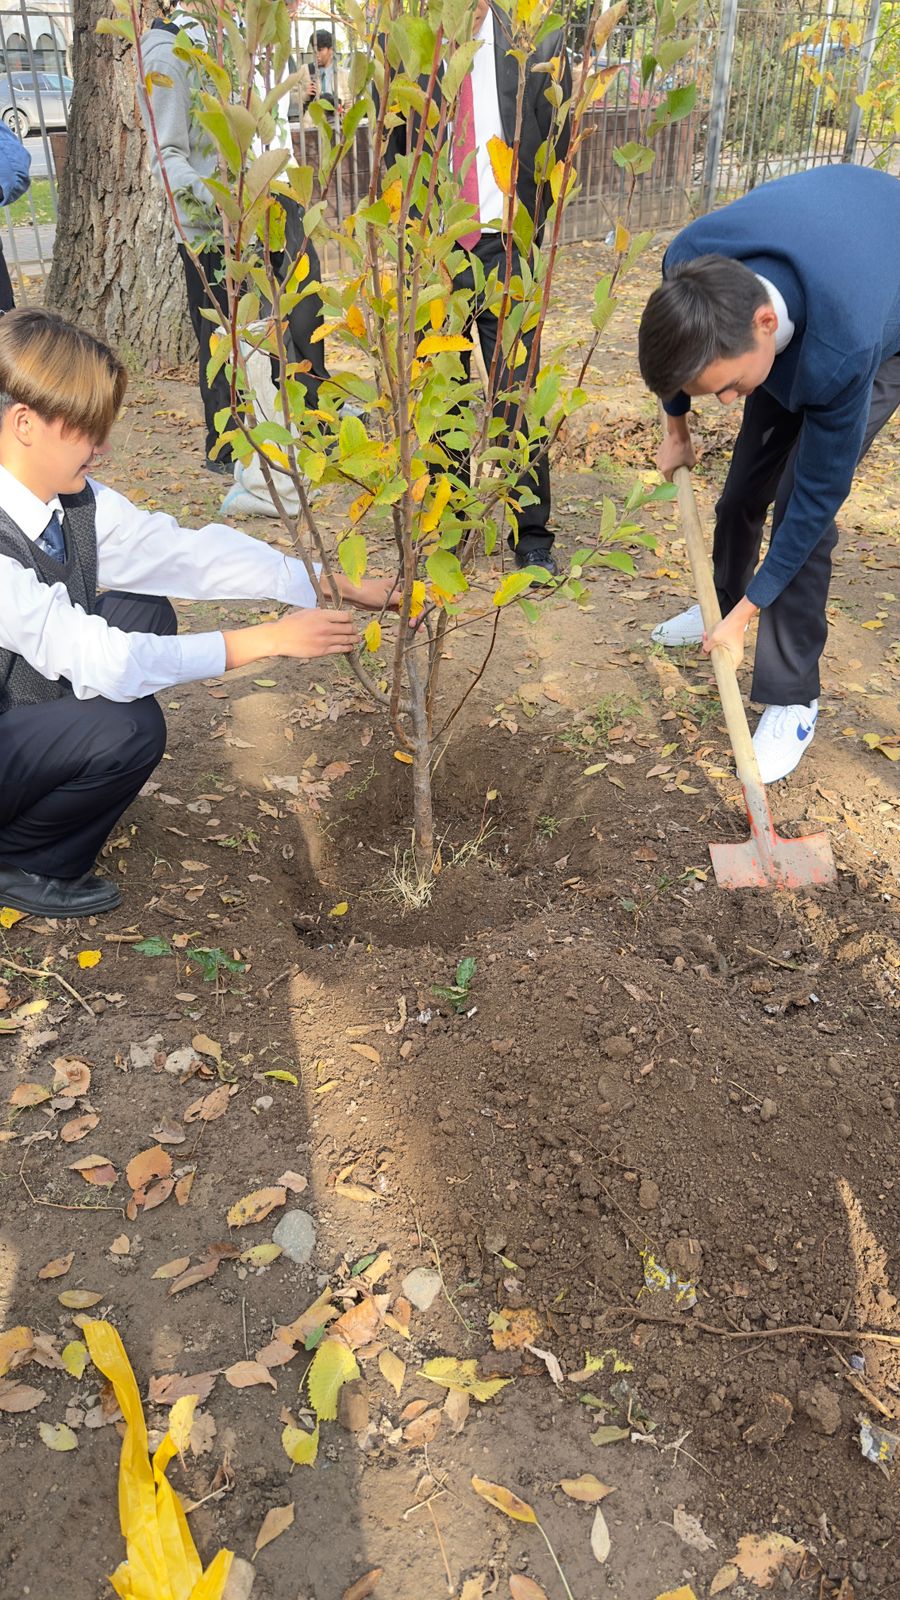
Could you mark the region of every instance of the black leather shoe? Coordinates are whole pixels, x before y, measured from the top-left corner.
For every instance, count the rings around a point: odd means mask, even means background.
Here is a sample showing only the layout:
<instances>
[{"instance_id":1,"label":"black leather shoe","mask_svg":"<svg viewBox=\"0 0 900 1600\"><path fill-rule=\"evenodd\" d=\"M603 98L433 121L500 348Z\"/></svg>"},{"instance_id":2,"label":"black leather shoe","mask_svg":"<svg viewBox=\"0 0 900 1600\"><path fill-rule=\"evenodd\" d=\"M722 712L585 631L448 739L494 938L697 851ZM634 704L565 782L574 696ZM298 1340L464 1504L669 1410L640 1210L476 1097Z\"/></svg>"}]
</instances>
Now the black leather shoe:
<instances>
[{"instance_id":1,"label":"black leather shoe","mask_svg":"<svg viewBox=\"0 0 900 1600\"><path fill-rule=\"evenodd\" d=\"M0 865L0 904L23 912L57 918L86 916L111 911L121 903L122 895L113 882L93 874L85 874L76 879L64 880L31 873L15 867Z\"/></svg>"},{"instance_id":2,"label":"black leather shoe","mask_svg":"<svg viewBox=\"0 0 900 1600\"><path fill-rule=\"evenodd\" d=\"M233 461L210 458L206 457L203 464L205 469L215 474L232 478L234 474L234 468Z\"/></svg>"},{"instance_id":3,"label":"black leather shoe","mask_svg":"<svg viewBox=\"0 0 900 1600\"><path fill-rule=\"evenodd\" d=\"M533 566L543 568L553 576L558 575L558 568L554 555L550 549L534 548L518 545L514 552L514 559L516 567L521 569Z\"/></svg>"}]
</instances>

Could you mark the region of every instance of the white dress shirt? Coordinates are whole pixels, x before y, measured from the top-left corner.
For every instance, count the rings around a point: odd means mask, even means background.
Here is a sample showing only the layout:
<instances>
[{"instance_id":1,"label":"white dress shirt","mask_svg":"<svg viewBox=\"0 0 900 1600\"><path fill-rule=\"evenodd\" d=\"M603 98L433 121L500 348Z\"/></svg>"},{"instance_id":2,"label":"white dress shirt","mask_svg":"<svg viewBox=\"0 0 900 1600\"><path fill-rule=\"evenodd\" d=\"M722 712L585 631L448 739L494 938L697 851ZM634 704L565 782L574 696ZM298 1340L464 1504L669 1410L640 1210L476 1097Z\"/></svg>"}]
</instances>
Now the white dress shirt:
<instances>
[{"instance_id":1,"label":"white dress shirt","mask_svg":"<svg viewBox=\"0 0 900 1600\"><path fill-rule=\"evenodd\" d=\"M476 150L475 159L478 179L479 209L482 232L499 231L505 218L508 201L496 184L488 150L488 140L495 137L503 141L496 73L495 54L494 17L489 7L479 32L474 36L481 42L472 66L472 80Z\"/></svg>"},{"instance_id":2,"label":"white dress shirt","mask_svg":"<svg viewBox=\"0 0 900 1600\"><path fill-rule=\"evenodd\" d=\"M73 604L63 583L46 584L12 558L0 555L0 646L20 655L47 680L68 679L77 698L100 696L119 702L131 701L184 682L220 675L225 669L225 640L220 631L169 637L122 631ZM143 510L115 490L89 478L96 501L98 587L192 599L261 599L314 608L317 599L302 562L226 525L212 523L196 531L183 528L167 513ZM0 465L0 506L31 541L38 540L54 511L63 513L59 499L43 502Z\"/></svg>"},{"instance_id":3,"label":"white dress shirt","mask_svg":"<svg viewBox=\"0 0 900 1600\"><path fill-rule=\"evenodd\" d=\"M789 315L787 305L779 289L769 280L761 274L756 274L758 280L765 288L777 317L777 324L775 336L775 347L776 355L781 353L791 341L796 327Z\"/></svg>"}]
</instances>

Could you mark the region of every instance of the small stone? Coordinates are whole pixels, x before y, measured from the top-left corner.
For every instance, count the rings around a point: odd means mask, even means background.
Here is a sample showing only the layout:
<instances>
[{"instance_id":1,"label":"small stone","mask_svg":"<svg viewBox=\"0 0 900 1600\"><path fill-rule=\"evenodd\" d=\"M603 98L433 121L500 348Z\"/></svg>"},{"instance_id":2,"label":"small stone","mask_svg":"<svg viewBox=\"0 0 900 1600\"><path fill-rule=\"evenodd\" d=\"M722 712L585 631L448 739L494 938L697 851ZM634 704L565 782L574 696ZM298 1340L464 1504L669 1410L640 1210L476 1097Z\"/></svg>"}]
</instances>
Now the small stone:
<instances>
[{"instance_id":1,"label":"small stone","mask_svg":"<svg viewBox=\"0 0 900 1600\"><path fill-rule=\"evenodd\" d=\"M658 1207L660 1199L660 1190L658 1185L655 1181L645 1178L641 1182L638 1194L638 1203L641 1208L648 1211L654 1210Z\"/></svg>"},{"instance_id":2,"label":"small stone","mask_svg":"<svg viewBox=\"0 0 900 1600\"><path fill-rule=\"evenodd\" d=\"M155 1057L162 1047L162 1035L158 1033L148 1037L145 1041L132 1043L129 1048L129 1063L132 1070L138 1070L147 1069L153 1066Z\"/></svg>"},{"instance_id":3,"label":"small stone","mask_svg":"<svg viewBox=\"0 0 900 1600\"><path fill-rule=\"evenodd\" d=\"M286 1212L273 1231L272 1239L275 1244L279 1245L289 1260L299 1265L305 1265L309 1263L316 1245L316 1230L313 1218L305 1211L297 1209Z\"/></svg>"},{"instance_id":4,"label":"small stone","mask_svg":"<svg viewBox=\"0 0 900 1600\"><path fill-rule=\"evenodd\" d=\"M833 1435L839 1430L842 1420L840 1404L834 1391L822 1382L817 1382L808 1390L801 1391L799 1398L799 1409L809 1419L816 1431L826 1435Z\"/></svg>"},{"instance_id":5,"label":"small stone","mask_svg":"<svg viewBox=\"0 0 900 1600\"><path fill-rule=\"evenodd\" d=\"M683 1281L695 1282L700 1276L703 1264L703 1252L699 1240L692 1238L675 1238L668 1243L665 1248L666 1261L671 1270Z\"/></svg>"},{"instance_id":6,"label":"small stone","mask_svg":"<svg viewBox=\"0 0 900 1600\"><path fill-rule=\"evenodd\" d=\"M601 1043L602 1053L609 1059L614 1060L623 1059L631 1055L634 1050L634 1043L625 1036L614 1036Z\"/></svg>"},{"instance_id":7,"label":"small stone","mask_svg":"<svg viewBox=\"0 0 900 1600\"><path fill-rule=\"evenodd\" d=\"M850 1139L852 1136L852 1127L848 1122L844 1121L837 1122L836 1130L839 1136L845 1139Z\"/></svg>"},{"instance_id":8,"label":"small stone","mask_svg":"<svg viewBox=\"0 0 900 1600\"><path fill-rule=\"evenodd\" d=\"M776 1117L778 1109L776 1101L769 1097L764 1097L760 1110L760 1120L767 1123Z\"/></svg>"},{"instance_id":9,"label":"small stone","mask_svg":"<svg viewBox=\"0 0 900 1600\"><path fill-rule=\"evenodd\" d=\"M500 1254L504 1252L507 1244L506 1232L502 1228L494 1227L487 1230L484 1237L485 1249L492 1254Z\"/></svg>"},{"instance_id":10,"label":"small stone","mask_svg":"<svg viewBox=\"0 0 900 1600\"><path fill-rule=\"evenodd\" d=\"M441 1289L441 1280L438 1273L426 1267L419 1267L410 1272L402 1281L403 1293L417 1310L424 1312L430 1309Z\"/></svg>"},{"instance_id":11,"label":"small stone","mask_svg":"<svg viewBox=\"0 0 900 1600\"><path fill-rule=\"evenodd\" d=\"M793 1406L785 1395L772 1391L765 1396L757 1415L749 1427L743 1433L744 1442L757 1446L768 1446L780 1440L786 1432L793 1418Z\"/></svg>"},{"instance_id":12,"label":"small stone","mask_svg":"<svg viewBox=\"0 0 900 1600\"><path fill-rule=\"evenodd\" d=\"M248 1561L239 1557L235 1557L232 1562L227 1580L222 1595L222 1600L250 1600L251 1593L254 1585L256 1573L254 1566Z\"/></svg>"},{"instance_id":13,"label":"small stone","mask_svg":"<svg viewBox=\"0 0 900 1600\"><path fill-rule=\"evenodd\" d=\"M368 1385L364 1379L360 1378L344 1384L341 1388L338 1405L338 1423L352 1434L361 1434L369 1425L369 1396Z\"/></svg>"}]
</instances>

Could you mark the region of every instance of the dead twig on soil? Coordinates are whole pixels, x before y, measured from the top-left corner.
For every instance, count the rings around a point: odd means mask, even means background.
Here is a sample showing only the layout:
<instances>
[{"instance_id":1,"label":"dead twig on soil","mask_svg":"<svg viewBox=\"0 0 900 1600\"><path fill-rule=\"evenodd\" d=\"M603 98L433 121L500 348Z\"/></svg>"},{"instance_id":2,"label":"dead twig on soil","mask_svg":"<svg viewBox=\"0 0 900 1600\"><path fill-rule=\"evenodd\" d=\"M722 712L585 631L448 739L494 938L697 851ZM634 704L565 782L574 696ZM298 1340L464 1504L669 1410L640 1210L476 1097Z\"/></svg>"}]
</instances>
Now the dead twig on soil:
<instances>
[{"instance_id":1,"label":"dead twig on soil","mask_svg":"<svg viewBox=\"0 0 900 1600\"><path fill-rule=\"evenodd\" d=\"M24 1172L25 1165L30 1147L25 1150L19 1170L19 1176L32 1203L49 1208L70 1211L115 1211L124 1217L124 1210L123 1206L109 1205L101 1202L65 1203L53 1202L45 1198L35 1195L28 1182Z\"/></svg>"},{"instance_id":2,"label":"dead twig on soil","mask_svg":"<svg viewBox=\"0 0 900 1600\"><path fill-rule=\"evenodd\" d=\"M36 969L20 965L4 955L0 960L2 967L24 976L39 979L53 978L77 1001L92 1019L96 1020L94 1012L77 990L60 974L51 969L43 968Z\"/></svg>"},{"instance_id":3,"label":"dead twig on soil","mask_svg":"<svg viewBox=\"0 0 900 1600\"><path fill-rule=\"evenodd\" d=\"M434 1253L436 1266L445 1297L456 1315L468 1332L474 1332L473 1326L465 1318L459 1310L447 1286L442 1267L440 1253L435 1240L432 1236L427 1236Z\"/></svg>"},{"instance_id":4,"label":"dead twig on soil","mask_svg":"<svg viewBox=\"0 0 900 1600\"><path fill-rule=\"evenodd\" d=\"M434 1527L446 1575L448 1595L452 1597L455 1593L455 1589L443 1539L438 1522L431 1503L431 1498L425 1503Z\"/></svg>"},{"instance_id":5,"label":"dead twig on soil","mask_svg":"<svg viewBox=\"0 0 900 1600\"><path fill-rule=\"evenodd\" d=\"M824 1329L811 1324L792 1324L773 1329L730 1330L695 1319L645 1311L638 1305L621 1304L610 1308L614 1312L633 1315L638 1321L664 1324L684 1329L693 1328L708 1334L730 1340L746 1340L795 1336L809 1336L829 1339L866 1340L900 1349L900 1335L888 1334L874 1330L846 1330Z\"/></svg>"}]
</instances>

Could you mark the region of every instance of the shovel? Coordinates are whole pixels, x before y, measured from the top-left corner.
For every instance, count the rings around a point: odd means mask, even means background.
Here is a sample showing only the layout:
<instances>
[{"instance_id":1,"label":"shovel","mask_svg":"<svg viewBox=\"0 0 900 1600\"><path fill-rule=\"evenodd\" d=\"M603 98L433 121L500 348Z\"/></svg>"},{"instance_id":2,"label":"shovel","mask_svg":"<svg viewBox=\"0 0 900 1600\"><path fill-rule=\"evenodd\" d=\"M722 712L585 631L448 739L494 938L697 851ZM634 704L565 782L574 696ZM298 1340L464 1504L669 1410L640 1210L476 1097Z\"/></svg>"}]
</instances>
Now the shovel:
<instances>
[{"instance_id":1,"label":"shovel","mask_svg":"<svg viewBox=\"0 0 900 1600\"><path fill-rule=\"evenodd\" d=\"M792 888L832 884L837 878L830 842L824 831L798 839L784 839L776 833L753 746L732 657L726 646L718 646L710 653L751 830L751 838L743 843L710 843L709 848L716 879L721 888ZM706 633L710 635L722 618L688 468L680 467L674 473L680 517Z\"/></svg>"}]
</instances>

